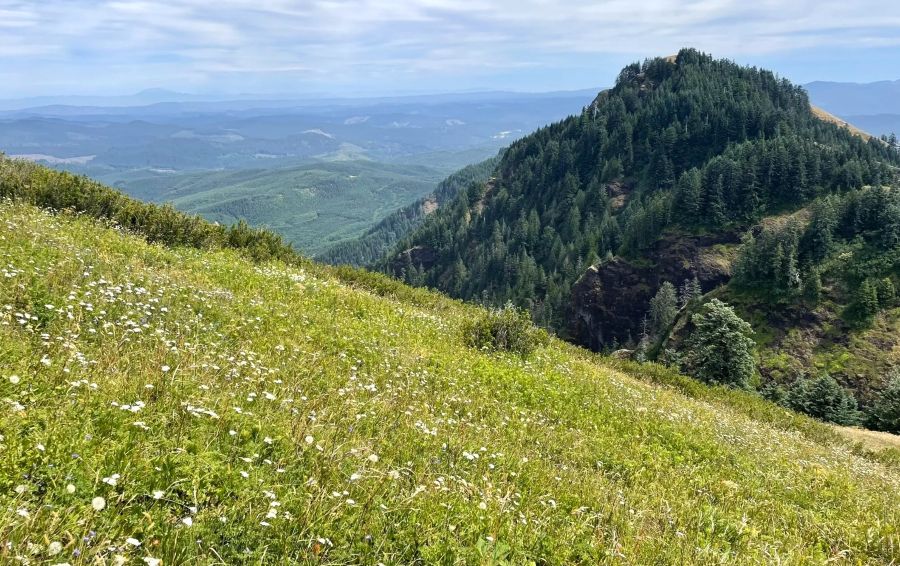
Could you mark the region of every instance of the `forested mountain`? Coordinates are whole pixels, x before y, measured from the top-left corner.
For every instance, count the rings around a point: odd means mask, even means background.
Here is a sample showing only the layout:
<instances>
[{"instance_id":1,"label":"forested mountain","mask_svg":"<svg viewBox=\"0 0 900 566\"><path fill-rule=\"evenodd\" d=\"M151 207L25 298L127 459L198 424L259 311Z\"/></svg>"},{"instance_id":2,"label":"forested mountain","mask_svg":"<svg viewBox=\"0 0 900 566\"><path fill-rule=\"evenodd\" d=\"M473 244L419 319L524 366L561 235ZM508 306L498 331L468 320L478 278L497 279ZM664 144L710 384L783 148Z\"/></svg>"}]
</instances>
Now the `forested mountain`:
<instances>
[{"instance_id":1,"label":"forested mountain","mask_svg":"<svg viewBox=\"0 0 900 566\"><path fill-rule=\"evenodd\" d=\"M613 88L600 94L582 113L542 129L513 144L502 157L493 179L469 190L437 212L380 263L380 268L415 284L436 287L461 298L499 305L509 301L530 309L535 321L581 344L600 350L656 341L651 355L661 354L670 328L649 328L650 301L666 283L682 290L682 317L699 301L690 299L726 285L730 293L756 297L738 304L740 313L754 321L759 349L777 357L785 340L816 308L802 300L802 289L826 299L830 313L812 334L807 360L827 366L847 386L861 392L886 386L886 371L899 360L882 356L849 367L828 363L815 352L832 347L839 334L879 320L873 311L894 307L885 278L896 286L900 253L900 198L895 188L900 155L888 141L867 138L816 116L805 91L765 70L744 67L691 50L682 50L676 57L652 59L623 68ZM806 374L792 370L776 372L762 364L765 385L789 387ZM884 300L872 304L870 288L883 289ZM783 315L780 321L767 318L771 312ZM741 276L729 286L734 270Z\"/></svg>"},{"instance_id":2,"label":"forested mountain","mask_svg":"<svg viewBox=\"0 0 900 566\"><path fill-rule=\"evenodd\" d=\"M396 245L398 241L408 235L425 221L426 217L451 200L461 191L474 184L482 184L487 181L499 161L499 156L463 168L440 183L432 193L390 214L358 238L334 245L315 257L327 263L360 266L366 266L381 258Z\"/></svg>"}]
</instances>

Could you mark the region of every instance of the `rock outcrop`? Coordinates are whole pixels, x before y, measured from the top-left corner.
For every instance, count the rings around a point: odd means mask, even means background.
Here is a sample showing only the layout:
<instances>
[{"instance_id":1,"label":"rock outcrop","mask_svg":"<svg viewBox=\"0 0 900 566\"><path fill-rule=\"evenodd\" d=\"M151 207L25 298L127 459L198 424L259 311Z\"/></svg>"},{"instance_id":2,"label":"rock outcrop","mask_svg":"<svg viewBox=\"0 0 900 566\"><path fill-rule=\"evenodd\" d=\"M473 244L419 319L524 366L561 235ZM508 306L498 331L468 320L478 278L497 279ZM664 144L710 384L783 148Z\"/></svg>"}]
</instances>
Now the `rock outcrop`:
<instances>
[{"instance_id":1,"label":"rock outcrop","mask_svg":"<svg viewBox=\"0 0 900 566\"><path fill-rule=\"evenodd\" d=\"M731 276L731 266L739 241L738 233L726 232L712 235L696 236L670 235L663 238L639 261L618 257L589 267L575 284L572 291L572 306L569 323L571 336L577 343L596 351L615 344L626 345L634 342L639 336L641 322L649 308L649 303L663 282L668 281L678 287L686 279L698 278L704 293L728 282Z\"/></svg>"}]
</instances>

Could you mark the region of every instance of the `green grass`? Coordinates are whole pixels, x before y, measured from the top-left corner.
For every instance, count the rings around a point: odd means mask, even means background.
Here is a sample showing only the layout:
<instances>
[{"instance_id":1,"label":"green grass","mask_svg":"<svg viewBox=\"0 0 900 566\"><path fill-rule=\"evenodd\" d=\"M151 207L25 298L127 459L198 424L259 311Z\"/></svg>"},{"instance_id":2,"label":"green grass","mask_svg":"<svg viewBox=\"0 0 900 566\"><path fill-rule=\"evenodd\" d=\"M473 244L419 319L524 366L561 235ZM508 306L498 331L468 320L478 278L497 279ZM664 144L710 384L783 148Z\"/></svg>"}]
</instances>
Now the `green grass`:
<instances>
[{"instance_id":1,"label":"green grass","mask_svg":"<svg viewBox=\"0 0 900 566\"><path fill-rule=\"evenodd\" d=\"M185 212L199 214L212 221L229 224L245 218L253 226L265 226L280 234L306 254L312 256L333 245L355 238L392 212L431 192L448 171L416 165L395 165L365 161L323 162L276 170L249 170L189 173L173 175L147 173L143 177L132 174L113 183L137 198L159 202L170 202Z\"/></svg>"},{"instance_id":2,"label":"green grass","mask_svg":"<svg viewBox=\"0 0 900 566\"><path fill-rule=\"evenodd\" d=\"M0 204L0 562L95 564L158 558L164 563L467 564L587 563L888 564L900 558L900 471L837 437L831 429L741 392L709 388L655 365L613 362L554 340L527 358L466 348L462 328L481 310L365 272L314 266L302 269L275 262L255 265L236 252L168 249L99 225L84 216L53 215L24 204ZM92 508L94 498L103 498L103 509Z\"/></svg>"}]
</instances>

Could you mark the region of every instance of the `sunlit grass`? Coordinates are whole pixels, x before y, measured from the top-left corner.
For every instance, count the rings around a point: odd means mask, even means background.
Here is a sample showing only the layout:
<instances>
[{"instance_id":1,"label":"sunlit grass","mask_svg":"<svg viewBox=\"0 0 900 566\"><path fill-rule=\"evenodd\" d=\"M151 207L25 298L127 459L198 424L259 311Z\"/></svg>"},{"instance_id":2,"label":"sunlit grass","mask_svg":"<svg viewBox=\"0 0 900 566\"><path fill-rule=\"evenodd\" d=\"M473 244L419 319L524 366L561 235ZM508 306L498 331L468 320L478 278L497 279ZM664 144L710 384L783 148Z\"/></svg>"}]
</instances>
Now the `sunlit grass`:
<instances>
[{"instance_id":1,"label":"sunlit grass","mask_svg":"<svg viewBox=\"0 0 900 566\"><path fill-rule=\"evenodd\" d=\"M462 330L478 309L348 270L251 263L235 252L163 248L80 219L7 203L0 206L0 544L0 562L65 563L329 563L740 563L890 563L900 557L900 473L857 451L822 426L742 394L696 386L655 366L617 365L555 341L528 357L468 349Z\"/></svg>"}]
</instances>

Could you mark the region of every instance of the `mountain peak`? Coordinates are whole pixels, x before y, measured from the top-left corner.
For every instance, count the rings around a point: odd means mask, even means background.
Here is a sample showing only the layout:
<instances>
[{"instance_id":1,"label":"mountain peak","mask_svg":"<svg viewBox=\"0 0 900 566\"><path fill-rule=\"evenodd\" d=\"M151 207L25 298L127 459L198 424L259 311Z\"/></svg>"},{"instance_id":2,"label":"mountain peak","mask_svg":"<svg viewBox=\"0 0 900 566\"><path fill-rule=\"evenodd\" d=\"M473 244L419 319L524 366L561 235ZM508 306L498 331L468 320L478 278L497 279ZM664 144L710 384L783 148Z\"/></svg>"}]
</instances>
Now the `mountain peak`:
<instances>
[{"instance_id":1,"label":"mountain peak","mask_svg":"<svg viewBox=\"0 0 900 566\"><path fill-rule=\"evenodd\" d=\"M825 325L811 327L810 317L826 316L853 332L865 318L893 308L893 299L871 302L862 316L856 296L881 287L886 298L898 284L891 247L900 240L900 191L881 189L883 184L897 184L900 154L886 144L869 142L869 136L810 104L806 91L771 73L687 49L679 52L676 66L663 57L625 66L612 89L602 92L584 112L518 140L503 155L492 183L467 191L435 213L379 264L385 271L465 299L501 305L510 301L530 310L537 321L579 344L600 351L626 347L692 371L683 336L691 326L691 309L682 309L681 326L653 328L655 297L662 289L681 289L682 307L704 294L751 303L738 311L750 320L767 319L758 332L781 331L760 354L764 360L796 345L786 338L799 329L826 347L834 342ZM883 356L856 386L861 371L832 370L868 406L875 401L871 391L886 387ZM759 368L767 387L788 387L804 383L803 361L786 377L781 369L764 365ZM827 316L802 297L822 293L820 286L829 287ZM828 263L843 248L856 259L846 264ZM856 236L869 243L864 254L852 246ZM806 363L826 363L810 348ZM746 287L758 289L752 300L741 294ZM900 349L900 333L890 342Z\"/></svg>"}]
</instances>

